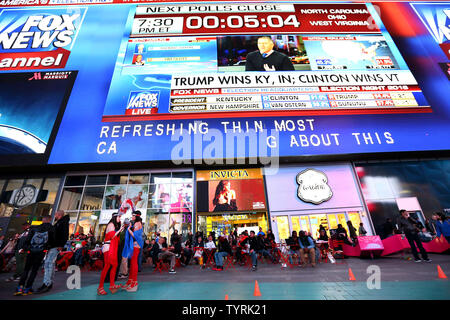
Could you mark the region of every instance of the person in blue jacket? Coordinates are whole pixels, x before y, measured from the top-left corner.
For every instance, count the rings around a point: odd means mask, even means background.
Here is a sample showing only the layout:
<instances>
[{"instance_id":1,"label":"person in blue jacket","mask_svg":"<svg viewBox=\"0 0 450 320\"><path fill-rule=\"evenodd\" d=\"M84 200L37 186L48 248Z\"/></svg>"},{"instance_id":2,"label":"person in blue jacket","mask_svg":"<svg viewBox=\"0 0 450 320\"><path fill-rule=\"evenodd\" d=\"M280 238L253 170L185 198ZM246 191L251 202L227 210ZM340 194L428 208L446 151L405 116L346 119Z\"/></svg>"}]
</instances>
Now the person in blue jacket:
<instances>
[{"instance_id":1,"label":"person in blue jacket","mask_svg":"<svg viewBox=\"0 0 450 320\"><path fill-rule=\"evenodd\" d=\"M310 258L311 266L315 268L315 245L313 239L309 236L307 235L305 231L300 231L299 237L300 253L301 262L301 266L305 266L305 253L308 253Z\"/></svg>"},{"instance_id":2,"label":"person in blue jacket","mask_svg":"<svg viewBox=\"0 0 450 320\"><path fill-rule=\"evenodd\" d=\"M450 243L450 223L445 215L439 212L437 212L431 217L433 218L436 231L436 234L438 238L443 234L447 241L448 242Z\"/></svg>"}]
</instances>

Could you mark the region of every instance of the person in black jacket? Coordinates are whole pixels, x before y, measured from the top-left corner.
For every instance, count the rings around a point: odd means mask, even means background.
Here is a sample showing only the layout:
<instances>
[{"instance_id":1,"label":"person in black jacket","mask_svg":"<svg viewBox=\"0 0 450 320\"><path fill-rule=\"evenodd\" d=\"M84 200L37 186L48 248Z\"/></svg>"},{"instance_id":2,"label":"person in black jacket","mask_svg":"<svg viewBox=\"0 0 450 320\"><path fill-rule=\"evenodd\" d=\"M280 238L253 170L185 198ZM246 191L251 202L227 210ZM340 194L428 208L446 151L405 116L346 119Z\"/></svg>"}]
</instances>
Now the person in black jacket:
<instances>
[{"instance_id":1,"label":"person in black jacket","mask_svg":"<svg viewBox=\"0 0 450 320\"><path fill-rule=\"evenodd\" d=\"M214 255L216 267L212 270L219 271L223 270L223 258L229 255L232 255L232 250L230 245L229 242L226 237L222 236L219 237L217 253L216 251L215 255Z\"/></svg>"},{"instance_id":2,"label":"person in black jacket","mask_svg":"<svg viewBox=\"0 0 450 320\"><path fill-rule=\"evenodd\" d=\"M23 230L23 231L20 235L15 247L16 270L12 277L6 280L7 282L12 281L18 281L24 270L25 263L27 254L28 253L22 250L20 254L19 251L24 248L25 242L29 233L30 227L30 223L26 222L22 224Z\"/></svg>"},{"instance_id":3,"label":"person in black jacket","mask_svg":"<svg viewBox=\"0 0 450 320\"><path fill-rule=\"evenodd\" d=\"M276 261L274 258L266 248L266 244L264 238L266 236L261 234L257 236L257 248L256 252L264 257L268 257L272 262L272 263L276 263Z\"/></svg>"},{"instance_id":4,"label":"person in black jacket","mask_svg":"<svg viewBox=\"0 0 450 320\"><path fill-rule=\"evenodd\" d=\"M44 268L45 272L42 286L37 290L37 293L41 293L48 292L52 288L55 271L55 263L58 255L63 249L68 239L69 235L69 223L70 219L69 215L63 215L66 213L62 210L58 210L55 214L54 235L54 239L49 244L49 250L45 259L44 264Z\"/></svg>"},{"instance_id":5,"label":"person in black jacket","mask_svg":"<svg viewBox=\"0 0 450 320\"><path fill-rule=\"evenodd\" d=\"M352 240L352 245L355 246L357 242L357 237L356 230L352 224L351 220L347 221L348 230L349 230L350 237Z\"/></svg>"},{"instance_id":6,"label":"person in black jacket","mask_svg":"<svg viewBox=\"0 0 450 320\"><path fill-rule=\"evenodd\" d=\"M54 229L50 222L52 217L46 216L42 218L42 224L36 227L31 229L25 242L24 247L21 251L27 251L29 252L27 257L24 271L21 276L18 286L14 295L27 295L33 293L32 286L45 255L45 251L49 249L54 240Z\"/></svg>"},{"instance_id":7,"label":"person in black jacket","mask_svg":"<svg viewBox=\"0 0 450 320\"><path fill-rule=\"evenodd\" d=\"M421 258L420 260L415 243L419 247L423 260L427 262L431 262L431 259L429 259L427 253L424 248L418 234L423 227L419 222L412 218L406 210L400 210L400 217L398 221L399 229L403 231L407 239L416 262L421 262Z\"/></svg>"},{"instance_id":8,"label":"person in black jacket","mask_svg":"<svg viewBox=\"0 0 450 320\"><path fill-rule=\"evenodd\" d=\"M161 237L160 237L157 242L153 245L151 252L151 254L155 262L159 260L163 260L168 259L170 260L170 266L169 273L171 274L175 274L176 272L174 269L176 261L175 254L168 249L165 238Z\"/></svg>"},{"instance_id":9,"label":"person in black jacket","mask_svg":"<svg viewBox=\"0 0 450 320\"><path fill-rule=\"evenodd\" d=\"M246 58L245 71L291 71L295 70L294 66L289 57L282 53L273 50L274 45L273 41L270 37L264 36L257 39L258 50L253 52L249 53Z\"/></svg>"},{"instance_id":10,"label":"person in black jacket","mask_svg":"<svg viewBox=\"0 0 450 320\"><path fill-rule=\"evenodd\" d=\"M255 233L252 229L252 231L250 231L250 235L248 239L250 246L249 256L251 257L252 261L252 271L256 271L257 269L257 252L259 248L259 247L256 236L255 237Z\"/></svg>"}]
</instances>

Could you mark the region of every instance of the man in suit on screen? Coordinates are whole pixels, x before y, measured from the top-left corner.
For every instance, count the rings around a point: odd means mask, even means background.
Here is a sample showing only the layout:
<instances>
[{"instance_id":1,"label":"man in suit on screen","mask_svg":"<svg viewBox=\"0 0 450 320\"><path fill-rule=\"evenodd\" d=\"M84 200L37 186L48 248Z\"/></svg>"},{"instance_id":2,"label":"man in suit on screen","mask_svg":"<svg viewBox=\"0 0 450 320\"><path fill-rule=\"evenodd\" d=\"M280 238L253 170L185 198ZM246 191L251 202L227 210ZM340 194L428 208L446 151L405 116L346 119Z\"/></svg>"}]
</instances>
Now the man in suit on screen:
<instances>
[{"instance_id":1,"label":"man in suit on screen","mask_svg":"<svg viewBox=\"0 0 450 320\"><path fill-rule=\"evenodd\" d=\"M245 69L247 71L291 71L295 70L293 65L289 57L282 53L273 50L274 45L273 41L270 37L265 36L258 38L257 42L258 50L250 53L247 55Z\"/></svg>"}]
</instances>

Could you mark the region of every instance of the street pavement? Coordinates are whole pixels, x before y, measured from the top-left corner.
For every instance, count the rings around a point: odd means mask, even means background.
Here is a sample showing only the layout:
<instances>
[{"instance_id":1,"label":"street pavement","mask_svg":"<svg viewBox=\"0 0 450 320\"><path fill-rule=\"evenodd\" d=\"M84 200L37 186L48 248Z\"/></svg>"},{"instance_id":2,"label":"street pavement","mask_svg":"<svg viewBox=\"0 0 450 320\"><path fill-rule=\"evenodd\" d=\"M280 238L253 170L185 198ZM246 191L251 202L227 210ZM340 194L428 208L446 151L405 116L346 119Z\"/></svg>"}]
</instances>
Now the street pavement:
<instances>
[{"instance_id":1,"label":"street pavement","mask_svg":"<svg viewBox=\"0 0 450 320\"><path fill-rule=\"evenodd\" d=\"M438 264L446 275L450 277L450 254L430 254L431 263L423 262L418 263L405 259L412 256L395 255L387 257L371 259L349 258L340 260L338 264L320 263L315 268L307 267L281 268L280 264L259 263L257 271L253 272L246 267L236 266L225 271L213 271L209 269L202 269L197 265L177 268L176 274L154 272L153 267L145 263L142 272L138 273L139 289L134 293L120 291L113 295L107 290L109 284L105 284L107 296L97 296L96 291L100 276L99 271L81 271L81 289L68 290L67 281L71 274L64 272L56 272L54 288L46 294L14 297L13 294L18 282L4 282L12 274L0 273L0 300L160 300L224 300L226 294L230 300L406 300L450 300L450 284L448 279L439 279L438 274ZM369 278L369 286L375 284L369 277L378 266L380 271L380 287L370 289L367 284ZM42 285L43 271L40 271L34 284L35 289ZM255 281L257 281L261 293L260 297L254 297ZM349 268L355 277L355 281L349 281Z\"/></svg>"}]
</instances>

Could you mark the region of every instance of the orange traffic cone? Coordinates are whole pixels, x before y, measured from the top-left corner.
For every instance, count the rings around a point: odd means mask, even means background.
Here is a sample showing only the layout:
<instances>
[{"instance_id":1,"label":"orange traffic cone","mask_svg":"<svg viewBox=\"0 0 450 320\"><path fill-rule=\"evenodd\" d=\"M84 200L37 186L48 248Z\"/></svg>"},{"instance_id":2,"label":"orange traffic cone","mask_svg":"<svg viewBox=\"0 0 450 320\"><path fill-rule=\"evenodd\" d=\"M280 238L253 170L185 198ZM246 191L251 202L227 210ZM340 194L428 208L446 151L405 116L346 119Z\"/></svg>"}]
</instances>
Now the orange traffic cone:
<instances>
[{"instance_id":1,"label":"orange traffic cone","mask_svg":"<svg viewBox=\"0 0 450 320\"><path fill-rule=\"evenodd\" d=\"M225 295L225 300L229 300L228 294Z\"/></svg>"},{"instance_id":2,"label":"orange traffic cone","mask_svg":"<svg viewBox=\"0 0 450 320\"><path fill-rule=\"evenodd\" d=\"M261 296L261 294L257 280L255 280L255 283L254 296Z\"/></svg>"},{"instance_id":3,"label":"orange traffic cone","mask_svg":"<svg viewBox=\"0 0 450 320\"><path fill-rule=\"evenodd\" d=\"M438 277L441 279L447 279L447 277L439 265L437 266L438 272Z\"/></svg>"},{"instance_id":4,"label":"orange traffic cone","mask_svg":"<svg viewBox=\"0 0 450 320\"><path fill-rule=\"evenodd\" d=\"M356 281L355 277L350 267L349 270L349 280L352 281Z\"/></svg>"}]
</instances>

